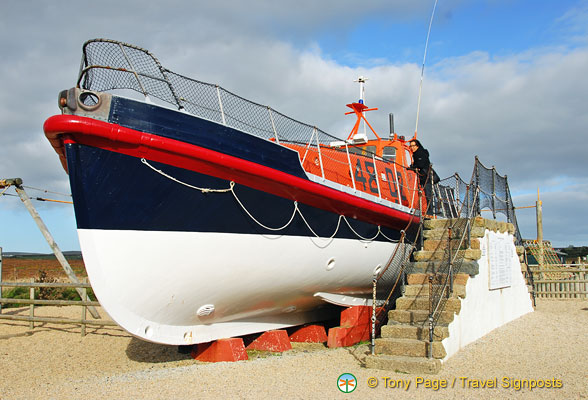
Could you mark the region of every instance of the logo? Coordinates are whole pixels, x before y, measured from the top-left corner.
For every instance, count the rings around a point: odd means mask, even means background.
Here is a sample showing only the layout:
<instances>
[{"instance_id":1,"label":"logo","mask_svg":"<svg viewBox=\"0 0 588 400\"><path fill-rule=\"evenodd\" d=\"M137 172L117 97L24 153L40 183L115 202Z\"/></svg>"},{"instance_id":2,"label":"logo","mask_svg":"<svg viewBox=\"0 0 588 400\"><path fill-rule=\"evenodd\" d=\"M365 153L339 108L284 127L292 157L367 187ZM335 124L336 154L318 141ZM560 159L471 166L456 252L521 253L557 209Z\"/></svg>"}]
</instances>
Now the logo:
<instances>
[{"instance_id":1,"label":"logo","mask_svg":"<svg viewBox=\"0 0 588 400\"><path fill-rule=\"evenodd\" d=\"M338 377L337 384L339 390L344 393L350 393L354 391L357 385L357 381L355 376L349 373L344 373Z\"/></svg>"}]
</instances>

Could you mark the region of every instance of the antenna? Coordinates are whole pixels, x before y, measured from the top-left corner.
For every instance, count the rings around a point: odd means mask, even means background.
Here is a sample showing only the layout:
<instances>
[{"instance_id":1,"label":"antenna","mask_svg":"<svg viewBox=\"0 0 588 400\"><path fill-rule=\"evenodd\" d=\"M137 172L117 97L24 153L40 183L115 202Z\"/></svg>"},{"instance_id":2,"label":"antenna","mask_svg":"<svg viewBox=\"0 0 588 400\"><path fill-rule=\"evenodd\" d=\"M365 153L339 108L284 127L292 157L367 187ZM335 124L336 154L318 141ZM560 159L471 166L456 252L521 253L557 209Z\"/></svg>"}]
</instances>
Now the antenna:
<instances>
[{"instance_id":1,"label":"antenna","mask_svg":"<svg viewBox=\"0 0 588 400\"><path fill-rule=\"evenodd\" d=\"M420 79L419 90L417 104L417 108L416 121L414 138L416 139L418 130L418 126L420 110L420 106L422 90L425 64L431 28L438 0L435 0L429 24L428 29L426 40L424 53Z\"/></svg>"},{"instance_id":2,"label":"antenna","mask_svg":"<svg viewBox=\"0 0 588 400\"><path fill-rule=\"evenodd\" d=\"M390 135L389 133L390 138L393 138L394 136L395 131L394 124L394 117L393 113L389 113L389 119Z\"/></svg>"},{"instance_id":3,"label":"antenna","mask_svg":"<svg viewBox=\"0 0 588 400\"><path fill-rule=\"evenodd\" d=\"M359 82L360 84L360 94L358 103L363 104L364 104L365 89L364 86L365 82L369 79L362 76L361 76L356 80L353 81L355 82Z\"/></svg>"},{"instance_id":4,"label":"antenna","mask_svg":"<svg viewBox=\"0 0 588 400\"><path fill-rule=\"evenodd\" d=\"M354 82L359 82L360 89L360 93L358 103L364 105L365 103L365 83L368 79L363 76L359 76L357 80L354 80ZM364 118L363 125L363 137L367 139L367 135L366 122Z\"/></svg>"},{"instance_id":5,"label":"antenna","mask_svg":"<svg viewBox=\"0 0 588 400\"><path fill-rule=\"evenodd\" d=\"M357 103L346 104L350 108L354 111L345 113L345 115L354 114L356 115L357 119L346 141L352 140L355 143L368 143L366 124L378 139L380 138L373 128L365 118L364 112L368 111L377 110L377 108L369 108L364 104L365 98L364 100L365 91L364 84L369 79L361 76L353 82L359 82L360 86L360 97ZM363 120L363 134L358 134L359 125Z\"/></svg>"}]
</instances>

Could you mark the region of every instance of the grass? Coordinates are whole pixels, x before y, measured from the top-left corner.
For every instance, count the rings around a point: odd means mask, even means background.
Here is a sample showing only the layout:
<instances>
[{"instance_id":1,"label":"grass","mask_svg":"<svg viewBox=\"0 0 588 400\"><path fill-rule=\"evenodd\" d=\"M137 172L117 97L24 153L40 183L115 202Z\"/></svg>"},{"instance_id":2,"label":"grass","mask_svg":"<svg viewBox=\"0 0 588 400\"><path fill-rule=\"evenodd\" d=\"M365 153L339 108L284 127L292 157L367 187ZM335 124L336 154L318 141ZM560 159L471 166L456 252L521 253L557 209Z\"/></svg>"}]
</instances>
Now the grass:
<instances>
[{"instance_id":1,"label":"grass","mask_svg":"<svg viewBox=\"0 0 588 400\"><path fill-rule=\"evenodd\" d=\"M249 360L261 358L266 358L274 356L280 356L283 354L280 352L276 352L257 350L246 350Z\"/></svg>"},{"instance_id":2,"label":"grass","mask_svg":"<svg viewBox=\"0 0 588 400\"><path fill-rule=\"evenodd\" d=\"M75 288L67 287L62 288L58 287L42 287L40 288L35 288L34 297L41 300L63 300L80 301L81 298ZM2 297L12 299L30 299L30 289L27 287L14 287L7 291L3 290ZM54 278L48 277L47 273L43 270L39 270L39 276L34 280L38 283L54 283L58 281ZM26 306L27 304L13 303L2 304L2 308L14 308ZM87 288L88 300L93 301L97 300L91 288Z\"/></svg>"},{"instance_id":3,"label":"grass","mask_svg":"<svg viewBox=\"0 0 588 400\"><path fill-rule=\"evenodd\" d=\"M6 298L15 299L29 299L29 289L24 287L15 287L6 292L2 292L2 297ZM13 308L22 307L26 304L11 303L2 304L2 308Z\"/></svg>"}]
</instances>

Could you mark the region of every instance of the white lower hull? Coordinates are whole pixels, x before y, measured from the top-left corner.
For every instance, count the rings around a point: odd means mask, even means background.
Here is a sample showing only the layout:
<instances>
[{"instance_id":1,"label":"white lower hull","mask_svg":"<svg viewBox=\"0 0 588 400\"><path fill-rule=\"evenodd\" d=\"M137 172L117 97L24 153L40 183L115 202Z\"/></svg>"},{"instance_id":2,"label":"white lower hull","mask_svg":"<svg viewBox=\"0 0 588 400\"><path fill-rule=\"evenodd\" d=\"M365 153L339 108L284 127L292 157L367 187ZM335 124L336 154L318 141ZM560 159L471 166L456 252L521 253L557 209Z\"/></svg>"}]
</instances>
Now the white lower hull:
<instances>
[{"instance_id":1,"label":"white lower hull","mask_svg":"<svg viewBox=\"0 0 588 400\"><path fill-rule=\"evenodd\" d=\"M371 296L373 273L384 266L397 245L389 242L366 242L348 239L323 239L288 236L268 236L243 234L79 229L78 233L86 267L94 291L103 307L115 321L130 333L148 341L177 345L198 343L301 324L326 318L319 308L325 304L317 292L363 297Z\"/></svg>"}]
</instances>

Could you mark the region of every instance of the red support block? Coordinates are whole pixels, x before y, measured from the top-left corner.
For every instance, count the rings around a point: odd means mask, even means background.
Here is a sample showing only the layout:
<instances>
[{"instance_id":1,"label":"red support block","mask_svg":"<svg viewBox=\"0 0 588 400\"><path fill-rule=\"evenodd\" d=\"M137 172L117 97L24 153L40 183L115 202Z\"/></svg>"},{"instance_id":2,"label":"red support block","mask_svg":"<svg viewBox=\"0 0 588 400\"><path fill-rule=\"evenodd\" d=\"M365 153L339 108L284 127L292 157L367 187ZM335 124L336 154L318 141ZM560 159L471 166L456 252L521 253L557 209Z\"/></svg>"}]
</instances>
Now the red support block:
<instances>
[{"instance_id":1,"label":"red support block","mask_svg":"<svg viewBox=\"0 0 588 400\"><path fill-rule=\"evenodd\" d=\"M329 329L328 334L328 338L327 345L329 348L346 347L352 345L347 337L349 328L338 327L334 327Z\"/></svg>"},{"instance_id":2,"label":"red support block","mask_svg":"<svg viewBox=\"0 0 588 400\"><path fill-rule=\"evenodd\" d=\"M340 327L329 328L327 344L328 348L339 347L347 347L356 344L360 342L369 340L371 335L371 321L372 307L368 306L354 306L341 311Z\"/></svg>"},{"instance_id":3,"label":"red support block","mask_svg":"<svg viewBox=\"0 0 588 400\"><path fill-rule=\"evenodd\" d=\"M357 341L353 344L363 341L367 341L370 340L371 336L371 324L366 324L362 325L358 325L347 329L350 329L350 336L351 336Z\"/></svg>"},{"instance_id":4,"label":"red support block","mask_svg":"<svg viewBox=\"0 0 588 400\"><path fill-rule=\"evenodd\" d=\"M291 343L286 330L274 330L264 332L246 347L247 350L256 350L276 352L283 352L292 349Z\"/></svg>"},{"instance_id":5,"label":"red support block","mask_svg":"<svg viewBox=\"0 0 588 400\"><path fill-rule=\"evenodd\" d=\"M329 329L328 335L327 346L330 348L351 346L360 342L369 340L371 332L370 325L359 325L352 327L337 327Z\"/></svg>"},{"instance_id":6,"label":"red support block","mask_svg":"<svg viewBox=\"0 0 588 400\"><path fill-rule=\"evenodd\" d=\"M221 362L225 361L232 362L242 360L248 360L248 358L242 338L230 338L226 339L220 339L212 342L199 344L195 345L191 353L191 356L198 361L211 362Z\"/></svg>"},{"instance_id":7,"label":"red support block","mask_svg":"<svg viewBox=\"0 0 588 400\"><path fill-rule=\"evenodd\" d=\"M292 334L289 336L290 342L316 343L322 343L327 342L327 334L324 326L320 325L305 325L294 330Z\"/></svg>"},{"instance_id":8,"label":"red support block","mask_svg":"<svg viewBox=\"0 0 588 400\"><path fill-rule=\"evenodd\" d=\"M372 311L372 306L353 306L342 311L341 313L340 326L345 327L353 327L351 326L370 324Z\"/></svg>"}]
</instances>

